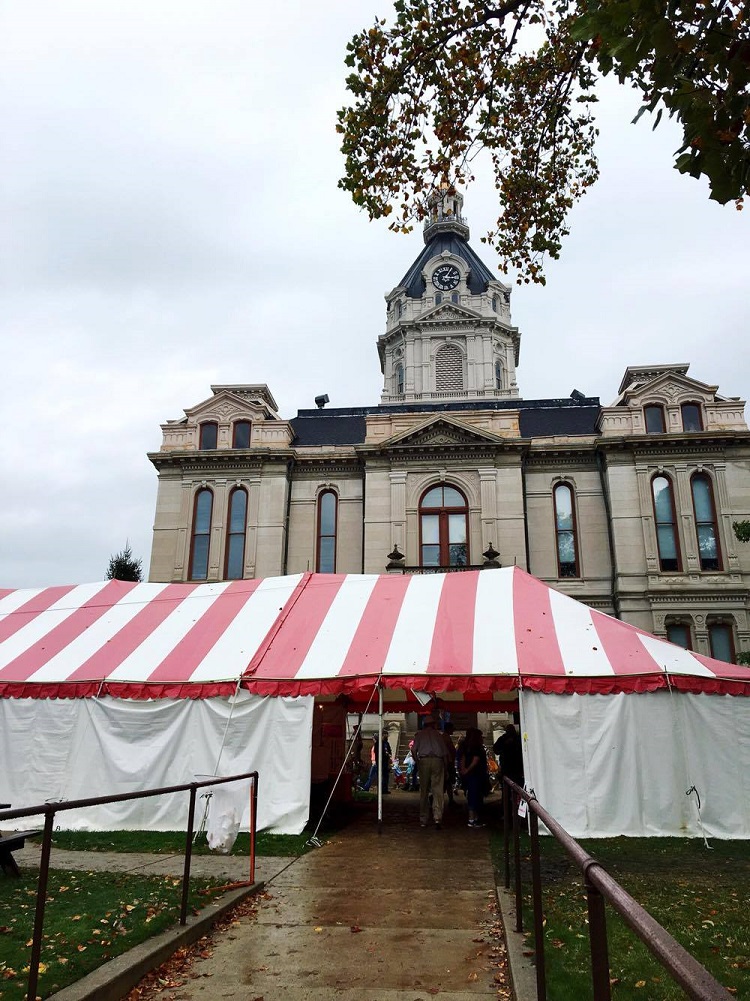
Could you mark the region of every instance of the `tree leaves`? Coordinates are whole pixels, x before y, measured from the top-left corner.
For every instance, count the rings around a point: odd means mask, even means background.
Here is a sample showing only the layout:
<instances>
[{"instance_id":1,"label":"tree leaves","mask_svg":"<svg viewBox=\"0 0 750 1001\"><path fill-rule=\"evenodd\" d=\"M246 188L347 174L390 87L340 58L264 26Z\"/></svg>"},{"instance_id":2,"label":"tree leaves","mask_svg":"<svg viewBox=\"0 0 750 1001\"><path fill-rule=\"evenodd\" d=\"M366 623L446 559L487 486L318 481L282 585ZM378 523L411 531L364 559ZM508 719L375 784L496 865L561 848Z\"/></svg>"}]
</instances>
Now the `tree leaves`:
<instances>
[{"instance_id":1,"label":"tree leaves","mask_svg":"<svg viewBox=\"0 0 750 1001\"><path fill-rule=\"evenodd\" d=\"M750 112L748 102L750 50L742 0L679 0L547 0L512 0L490 7L480 0L396 0L392 26L381 20L356 35L347 47L346 65L354 71L346 79L353 103L337 112L346 172L338 184L374 219L393 214L389 229L405 233L425 217L429 196L438 186L464 186L471 182L474 158L482 151L489 155L502 208L496 224L485 239L519 275L519 281L544 283L543 260L559 256L571 207L599 177L594 148L596 129L590 112L599 75L610 73L637 86L644 95L644 111L655 112L655 128L664 111L681 122L685 137L674 164L681 172L709 178L712 199L722 202L742 198L750 180Z\"/></svg>"}]
</instances>

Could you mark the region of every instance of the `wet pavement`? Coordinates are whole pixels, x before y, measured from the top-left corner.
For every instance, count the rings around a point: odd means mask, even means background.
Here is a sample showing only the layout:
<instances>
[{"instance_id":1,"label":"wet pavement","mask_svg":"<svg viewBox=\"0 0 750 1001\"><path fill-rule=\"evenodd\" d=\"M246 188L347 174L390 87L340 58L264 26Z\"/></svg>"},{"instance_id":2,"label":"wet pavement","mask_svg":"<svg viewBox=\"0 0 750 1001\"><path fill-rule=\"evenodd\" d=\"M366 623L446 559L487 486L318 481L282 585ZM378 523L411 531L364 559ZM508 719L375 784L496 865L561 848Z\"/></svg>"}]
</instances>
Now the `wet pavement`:
<instances>
[{"instance_id":1,"label":"wet pavement","mask_svg":"<svg viewBox=\"0 0 750 1001\"><path fill-rule=\"evenodd\" d=\"M238 998L269 1001L325 1001L333 997L346 1001L425 1001L434 996L450 1001L498 997L498 963L494 882L487 831L467 828L465 807L447 813L442 830L418 826L418 796L399 792L385 800L385 819L379 835L374 809L363 811L356 822L269 880L256 915L217 937L210 957L196 961L192 979L175 991L176 999Z\"/></svg>"},{"instance_id":2,"label":"wet pavement","mask_svg":"<svg viewBox=\"0 0 750 1001\"><path fill-rule=\"evenodd\" d=\"M418 826L418 795L396 791L384 800L385 818L379 834L374 803L356 807L356 820L299 860L258 858L255 878L266 881L266 892L257 898L256 914L241 918L213 936L212 947L196 959L190 977L168 995L177 999L241 998L250 1001L356 1001L425 1001L436 996L445 1001L508 997L502 941L498 931L494 884L487 829L468 829L465 803L446 810L442 830ZM53 866L71 868L77 855L81 868L117 871L147 867L151 872L181 872L182 858L65 852L54 852ZM247 859L195 856L194 872L246 880ZM17 859L30 862L39 846L29 845Z\"/></svg>"}]
</instances>

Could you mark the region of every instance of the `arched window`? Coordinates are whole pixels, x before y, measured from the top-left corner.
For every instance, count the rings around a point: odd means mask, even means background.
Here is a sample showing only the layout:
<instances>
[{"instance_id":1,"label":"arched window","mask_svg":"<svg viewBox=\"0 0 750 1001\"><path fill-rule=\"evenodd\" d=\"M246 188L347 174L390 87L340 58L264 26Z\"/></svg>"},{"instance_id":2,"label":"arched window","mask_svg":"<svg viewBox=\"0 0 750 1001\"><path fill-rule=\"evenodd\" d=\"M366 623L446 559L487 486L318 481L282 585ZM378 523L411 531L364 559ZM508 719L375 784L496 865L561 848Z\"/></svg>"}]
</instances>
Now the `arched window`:
<instances>
[{"instance_id":1,"label":"arched window","mask_svg":"<svg viewBox=\"0 0 750 1001\"><path fill-rule=\"evenodd\" d=\"M397 363L395 372L396 392L398 394L403 394L404 390L404 371L403 364Z\"/></svg>"},{"instance_id":2,"label":"arched window","mask_svg":"<svg viewBox=\"0 0 750 1001\"><path fill-rule=\"evenodd\" d=\"M244 576L244 563L247 511L247 493L243 487L232 489L229 497L228 516L228 527L225 562L225 580L241 580Z\"/></svg>"},{"instance_id":3,"label":"arched window","mask_svg":"<svg viewBox=\"0 0 750 1001\"><path fill-rule=\"evenodd\" d=\"M448 344L439 349L435 357L436 391L460 391L464 389L463 376L463 358L460 350L455 344Z\"/></svg>"},{"instance_id":4,"label":"arched window","mask_svg":"<svg viewBox=\"0 0 750 1001\"><path fill-rule=\"evenodd\" d=\"M250 439L251 425L250 421L242 420L234 423L233 430L233 448L246 449L250 447Z\"/></svg>"},{"instance_id":5,"label":"arched window","mask_svg":"<svg viewBox=\"0 0 750 1001\"><path fill-rule=\"evenodd\" d=\"M331 490L324 490L318 497L317 530L316 573L334 573L336 560L337 508L337 494Z\"/></svg>"},{"instance_id":6,"label":"arched window","mask_svg":"<svg viewBox=\"0 0 750 1001\"><path fill-rule=\"evenodd\" d=\"M200 425L200 439L199 448L202 450L216 449L218 438L218 424L215 422L205 422Z\"/></svg>"},{"instance_id":7,"label":"arched window","mask_svg":"<svg viewBox=\"0 0 750 1001\"><path fill-rule=\"evenodd\" d=\"M681 404L682 423L683 431L703 431L703 425L701 409L699 404L691 402Z\"/></svg>"},{"instance_id":8,"label":"arched window","mask_svg":"<svg viewBox=\"0 0 750 1001\"><path fill-rule=\"evenodd\" d=\"M211 489L203 488L197 492L194 503L193 524L189 570L189 580L206 580L208 576L209 550L212 513L213 495Z\"/></svg>"},{"instance_id":9,"label":"arched window","mask_svg":"<svg viewBox=\"0 0 750 1001\"><path fill-rule=\"evenodd\" d=\"M708 621L708 633L711 657L729 663L733 663L735 659L735 651L732 625L722 621Z\"/></svg>"},{"instance_id":10,"label":"arched window","mask_svg":"<svg viewBox=\"0 0 750 1001\"><path fill-rule=\"evenodd\" d=\"M652 490L658 550L661 571L672 572L680 570L680 561L673 490L672 481L664 475L657 475L652 480Z\"/></svg>"},{"instance_id":11,"label":"arched window","mask_svg":"<svg viewBox=\"0 0 750 1001\"><path fill-rule=\"evenodd\" d=\"M435 304L436 306L442 304L443 299L442 294L438 292L435 296Z\"/></svg>"},{"instance_id":12,"label":"arched window","mask_svg":"<svg viewBox=\"0 0 750 1001\"><path fill-rule=\"evenodd\" d=\"M497 307L498 305L496 296L492 296L492 307L493 311L497 312Z\"/></svg>"},{"instance_id":13,"label":"arched window","mask_svg":"<svg viewBox=\"0 0 750 1001\"><path fill-rule=\"evenodd\" d=\"M460 293L455 292L451 294L451 302L454 304L459 304L460 299L459 294Z\"/></svg>"},{"instance_id":14,"label":"arched window","mask_svg":"<svg viewBox=\"0 0 750 1001\"><path fill-rule=\"evenodd\" d=\"M428 490L422 498L419 509L420 517L420 561L422 566L431 567L467 566L469 561L468 546L468 506L465 498L459 490L447 484L442 484Z\"/></svg>"},{"instance_id":15,"label":"arched window","mask_svg":"<svg viewBox=\"0 0 750 1001\"><path fill-rule=\"evenodd\" d=\"M718 538L718 532L713 492L711 480L706 474L698 473L691 477L691 488L697 536L700 564L700 568L705 571L721 569L721 555Z\"/></svg>"},{"instance_id":16,"label":"arched window","mask_svg":"<svg viewBox=\"0 0 750 1001\"><path fill-rule=\"evenodd\" d=\"M556 531L558 566L558 573L560 577L579 577L577 552L576 523L575 518L573 489L569 484L561 483L554 488L555 523Z\"/></svg>"},{"instance_id":17,"label":"arched window","mask_svg":"<svg viewBox=\"0 0 750 1001\"><path fill-rule=\"evenodd\" d=\"M495 383L496 389L503 389L503 375L502 364L500 360L496 360L495 365Z\"/></svg>"},{"instance_id":18,"label":"arched window","mask_svg":"<svg viewBox=\"0 0 750 1001\"><path fill-rule=\"evenodd\" d=\"M403 308L401 301L399 300L396 305L396 312L397 318L402 318Z\"/></svg>"},{"instance_id":19,"label":"arched window","mask_svg":"<svg viewBox=\"0 0 750 1001\"><path fill-rule=\"evenodd\" d=\"M666 428L665 421L664 409L661 405L653 404L645 407L644 412L646 428L647 433L652 434L664 433Z\"/></svg>"}]
</instances>

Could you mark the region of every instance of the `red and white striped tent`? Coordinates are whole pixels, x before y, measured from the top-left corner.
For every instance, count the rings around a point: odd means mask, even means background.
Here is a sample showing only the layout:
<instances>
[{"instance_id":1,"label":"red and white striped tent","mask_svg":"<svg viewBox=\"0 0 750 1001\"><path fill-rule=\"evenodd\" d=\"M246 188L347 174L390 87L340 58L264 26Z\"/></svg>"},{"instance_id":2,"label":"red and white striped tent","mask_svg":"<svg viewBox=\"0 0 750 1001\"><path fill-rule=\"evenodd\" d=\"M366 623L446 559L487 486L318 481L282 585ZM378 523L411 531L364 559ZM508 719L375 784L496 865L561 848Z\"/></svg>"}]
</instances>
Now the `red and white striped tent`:
<instances>
[{"instance_id":1,"label":"red and white striped tent","mask_svg":"<svg viewBox=\"0 0 750 1001\"><path fill-rule=\"evenodd\" d=\"M435 575L305 575L210 584L167 584L111 582L36 590L0 591L0 696L55 698L110 695L131 698L200 698L231 694L237 686L262 695L349 695L360 697L378 681L387 689L456 693L476 701L521 689L549 693L603 694L654 691L669 687L691 693L750 695L750 670L689 652L565 596L515 567L499 569Z\"/></svg>"},{"instance_id":2,"label":"red and white striped tent","mask_svg":"<svg viewBox=\"0 0 750 1001\"><path fill-rule=\"evenodd\" d=\"M378 685L389 709L416 707L416 691L462 701L465 708L520 708L527 776L540 799L574 836L714 834L723 837L750 837L750 698L750 669L713 660L675 646L577 602L515 568L429 575L305 575L209 584L107 583L0 592L0 797L15 803L98 794L112 789L187 782L195 773L238 772L257 767L262 775L261 825L284 833L301 832L308 814L313 700L296 696L349 697L351 708L364 708ZM101 829L143 826L143 818L134 812L96 818ZM166 808L148 824L172 830L185 819ZM701 790L702 815L684 794L684 789Z\"/></svg>"}]
</instances>

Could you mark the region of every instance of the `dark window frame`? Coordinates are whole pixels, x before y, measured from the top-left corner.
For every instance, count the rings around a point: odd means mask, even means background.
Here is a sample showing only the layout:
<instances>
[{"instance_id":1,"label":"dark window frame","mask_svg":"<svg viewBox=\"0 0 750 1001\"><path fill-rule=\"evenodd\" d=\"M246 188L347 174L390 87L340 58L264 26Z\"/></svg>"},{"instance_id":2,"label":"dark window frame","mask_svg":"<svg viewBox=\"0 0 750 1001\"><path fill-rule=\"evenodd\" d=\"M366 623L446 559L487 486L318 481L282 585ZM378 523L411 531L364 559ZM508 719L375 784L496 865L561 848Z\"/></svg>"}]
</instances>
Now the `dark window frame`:
<instances>
[{"instance_id":1,"label":"dark window frame","mask_svg":"<svg viewBox=\"0 0 750 1001\"><path fill-rule=\"evenodd\" d=\"M199 450L215 450L218 446L218 421L207 421L201 423L199 426ZM213 429L215 436L215 444L210 447L205 444L204 438L209 428Z\"/></svg>"},{"instance_id":2,"label":"dark window frame","mask_svg":"<svg viewBox=\"0 0 750 1001\"><path fill-rule=\"evenodd\" d=\"M249 420L244 419L234 422L233 427L232 448L249 448L251 439L252 427L252 422ZM237 431L239 427L247 427L247 445L237 445Z\"/></svg>"},{"instance_id":3,"label":"dark window frame","mask_svg":"<svg viewBox=\"0 0 750 1001\"><path fill-rule=\"evenodd\" d=\"M682 425L683 431L703 431L705 428L703 417L703 411L700 403L696 401L685 401L680 406ZM698 427L686 429L685 426L685 407L694 407L696 411L698 420Z\"/></svg>"},{"instance_id":4,"label":"dark window frame","mask_svg":"<svg viewBox=\"0 0 750 1001\"><path fill-rule=\"evenodd\" d=\"M463 490L454 484L447 481L433 484L424 490L420 498L418 507L419 529L419 556L420 566L438 567L442 568L460 564L450 564L450 515L464 514L465 519L466 555L465 566L470 566L469 517L469 507L468 500ZM436 564L424 564L423 555L423 519L425 515L438 515L438 542L440 563ZM423 507L424 500L433 489L447 487L453 489L464 499L464 506ZM433 542L425 545L435 545Z\"/></svg>"},{"instance_id":5,"label":"dark window frame","mask_svg":"<svg viewBox=\"0 0 750 1001\"><path fill-rule=\"evenodd\" d=\"M580 569L580 555L579 551L575 491L573 485L567 481L562 481L554 485L553 492L553 503L555 519L555 531L558 578L563 579L580 579L582 575ZM560 529L558 514L557 493L561 488L565 488L569 491L572 517L572 529ZM563 565L560 559L560 547L559 542L561 533L572 534L575 558L573 566L574 573L563 573Z\"/></svg>"},{"instance_id":6,"label":"dark window frame","mask_svg":"<svg viewBox=\"0 0 750 1001\"><path fill-rule=\"evenodd\" d=\"M326 488L318 494L316 506L316 546L315 559L316 573L336 573L337 553L338 516L339 495L334 489ZM329 495L334 498L334 530L332 534L322 534L321 527L323 498ZM321 570L321 539L333 538L333 568L329 570Z\"/></svg>"},{"instance_id":7,"label":"dark window frame","mask_svg":"<svg viewBox=\"0 0 750 1001\"><path fill-rule=\"evenodd\" d=\"M737 655L737 647L735 641L735 637L734 622L721 619L709 619L707 622L707 630L709 645L710 656L715 659L722 659L715 656L714 650L713 631L718 629L727 630L729 639L730 659L727 663L735 663Z\"/></svg>"},{"instance_id":8,"label":"dark window frame","mask_svg":"<svg viewBox=\"0 0 750 1001\"><path fill-rule=\"evenodd\" d=\"M660 566L660 572L667 573L682 573L682 558L675 502L674 480L664 472L657 472L651 478L651 490L652 506L657 546L657 554ZM673 532L677 566L673 568L662 566L666 559L662 558L659 537L659 525L671 524ZM669 493L670 507L672 518L671 522L659 522L656 507L656 498L654 488L655 481L659 479L665 479L669 485Z\"/></svg>"},{"instance_id":9,"label":"dark window frame","mask_svg":"<svg viewBox=\"0 0 750 1001\"><path fill-rule=\"evenodd\" d=\"M210 546L213 515L214 497L213 490L207 487L201 487L195 494L193 504L193 513L191 531L190 554L188 573L188 580L208 581L208 572L210 565ZM205 565L205 576L195 578L196 542L198 538L207 537L208 541L206 548ZM208 515L208 526L207 531L197 532L197 517L200 498L207 494L210 498L210 505Z\"/></svg>"},{"instance_id":10,"label":"dark window frame","mask_svg":"<svg viewBox=\"0 0 750 1001\"><path fill-rule=\"evenodd\" d=\"M666 637L668 641L684 649L693 651L694 647L692 623L688 621L674 620L670 621L668 620L665 624ZM687 646L675 642L670 636L670 630L674 629L686 630L687 638Z\"/></svg>"},{"instance_id":11,"label":"dark window frame","mask_svg":"<svg viewBox=\"0 0 750 1001\"><path fill-rule=\"evenodd\" d=\"M244 568L247 532L247 519L249 504L249 497L248 492L243 486L235 486L230 492L227 504L227 531L224 564L224 579L244 579ZM241 493L245 498L245 517L242 531L232 531L232 510L235 497ZM229 577L229 568L233 545L241 537L241 548L240 565L243 574L239 577Z\"/></svg>"},{"instance_id":12,"label":"dark window frame","mask_svg":"<svg viewBox=\"0 0 750 1001\"><path fill-rule=\"evenodd\" d=\"M698 556L701 572L721 572L723 568L722 550L720 541L718 520L712 478L704 472L696 472L691 475L690 481L691 495L695 527ZM711 525L713 530L716 549L716 566L710 566L704 567L700 551L699 525ZM706 482L708 488L708 492L712 515L712 521L703 520L699 522L696 506L694 483L698 481Z\"/></svg>"},{"instance_id":13,"label":"dark window frame","mask_svg":"<svg viewBox=\"0 0 750 1001\"><path fill-rule=\"evenodd\" d=\"M403 363L399 362L396 365L395 377L396 375L396 393L401 396L404 392L404 368Z\"/></svg>"},{"instance_id":14,"label":"dark window frame","mask_svg":"<svg viewBox=\"0 0 750 1001\"><path fill-rule=\"evenodd\" d=\"M643 409L645 430L647 434L661 434L666 433L667 424L664 405L653 403L645 405ZM661 427L654 430L649 428L649 413L659 414Z\"/></svg>"}]
</instances>

